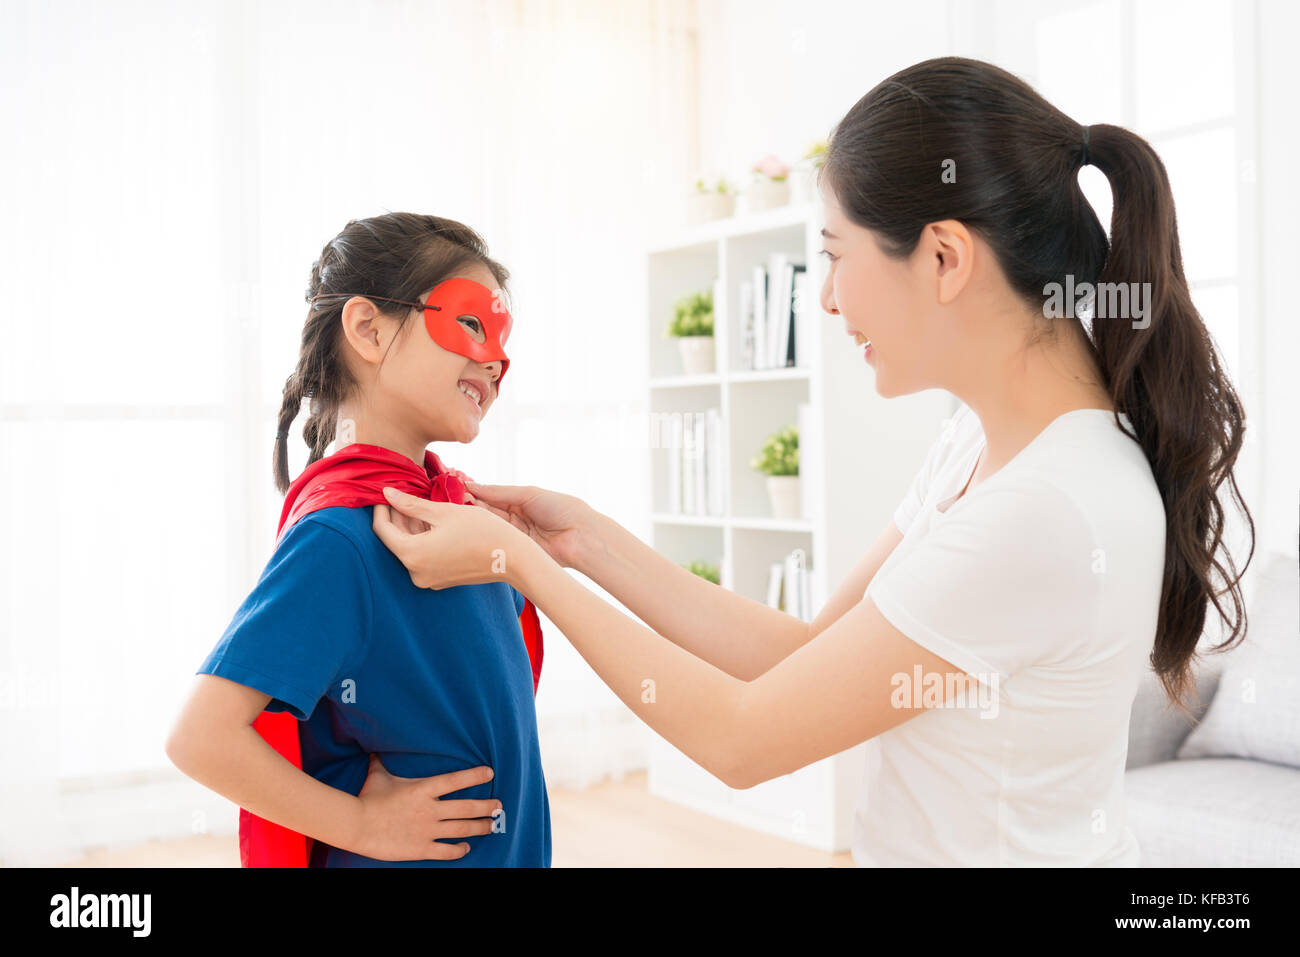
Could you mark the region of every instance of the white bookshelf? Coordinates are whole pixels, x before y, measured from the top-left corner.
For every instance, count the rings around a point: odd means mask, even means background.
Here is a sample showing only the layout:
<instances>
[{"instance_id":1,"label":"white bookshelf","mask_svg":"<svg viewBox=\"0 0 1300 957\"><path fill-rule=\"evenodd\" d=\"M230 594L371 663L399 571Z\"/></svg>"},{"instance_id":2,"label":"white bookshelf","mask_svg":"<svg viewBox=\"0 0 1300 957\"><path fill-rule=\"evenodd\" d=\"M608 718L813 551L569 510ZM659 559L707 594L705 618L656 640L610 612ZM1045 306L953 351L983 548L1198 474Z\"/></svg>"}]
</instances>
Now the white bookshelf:
<instances>
[{"instance_id":1,"label":"white bookshelf","mask_svg":"<svg viewBox=\"0 0 1300 957\"><path fill-rule=\"evenodd\" d=\"M675 514L668 512L668 450L650 450L652 545L679 564L699 559L719 566L722 586L765 602L769 565L800 547L814 572L812 606L817 609L884 528L955 402L949 394L935 390L885 401L875 393L874 374L845 332L842 318L821 311L819 295L826 271L821 249L820 203L785 207L694 226L652 244L647 253L649 409L652 413L700 413L711 407L720 409L723 441L721 466L725 508L722 515ZM832 852L848 849L866 744L748 790L731 790L672 746L652 734L648 785L653 794L726 820ZM762 370L742 370L742 320L728 305L739 302L739 285L775 251L808 268L807 308L797 319L798 367ZM804 513L799 520L772 519L764 477L748 464L768 435L785 425L797 425L798 405L808 404L810 427L800 433L800 470ZM712 288L716 279L714 318L717 372L685 377L675 341L664 334L675 302L683 294Z\"/></svg>"}]
</instances>

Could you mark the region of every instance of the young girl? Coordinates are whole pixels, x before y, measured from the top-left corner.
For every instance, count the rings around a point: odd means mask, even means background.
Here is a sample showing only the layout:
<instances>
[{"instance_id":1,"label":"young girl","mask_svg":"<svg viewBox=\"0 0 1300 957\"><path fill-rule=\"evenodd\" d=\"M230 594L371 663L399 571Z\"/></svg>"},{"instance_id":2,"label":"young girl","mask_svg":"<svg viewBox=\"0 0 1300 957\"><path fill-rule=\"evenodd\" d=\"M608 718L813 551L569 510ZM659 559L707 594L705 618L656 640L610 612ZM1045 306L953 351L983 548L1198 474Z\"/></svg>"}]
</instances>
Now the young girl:
<instances>
[{"instance_id":1,"label":"young girl","mask_svg":"<svg viewBox=\"0 0 1300 957\"><path fill-rule=\"evenodd\" d=\"M503 351L512 321L500 298L508 271L488 257L480 236L462 224L432 216L396 213L349 223L314 264L298 367L286 382L274 452L275 484L285 495L277 547L255 587L198 671L199 678L168 739L167 754L182 771L241 805L240 858L244 866L550 866L549 806L540 758L533 697L542 661L536 611L504 581L436 591L421 589L372 532L372 511L387 484L428 500L470 504L460 473L448 470L426 446L434 441L472 442L510 364ZM313 401L303 435L312 449L308 469L290 486L286 450L287 433L305 396ZM339 451L322 458L332 437Z\"/></svg>"}]
</instances>

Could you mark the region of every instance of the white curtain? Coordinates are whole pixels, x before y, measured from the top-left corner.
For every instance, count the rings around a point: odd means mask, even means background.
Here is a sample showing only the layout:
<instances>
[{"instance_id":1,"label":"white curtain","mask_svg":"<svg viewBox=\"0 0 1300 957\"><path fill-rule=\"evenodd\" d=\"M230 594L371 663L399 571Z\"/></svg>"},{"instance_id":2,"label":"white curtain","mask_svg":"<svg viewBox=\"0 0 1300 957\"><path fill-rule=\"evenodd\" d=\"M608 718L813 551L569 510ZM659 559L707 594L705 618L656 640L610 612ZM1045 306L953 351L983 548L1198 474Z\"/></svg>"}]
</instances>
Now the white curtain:
<instances>
[{"instance_id":1,"label":"white curtain","mask_svg":"<svg viewBox=\"0 0 1300 957\"><path fill-rule=\"evenodd\" d=\"M636 431L644 416L643 256L646 233L669 221L697 159L695 9L688 0L529 2L93 2L7 0L0 8L0 171L0 285L6 297L0 358L0 736L0 864L55 864L114 833L129 841L137 832L68 808L111 808L113 788L176 780L162 749L166 730L203 660L270 555L279 500L270 482L270 454L280 386L294 365L311 262L348 220L401 209L450 216L476 227L513 274L512 379L475 444L434 447L445 460L482 481L546 485L579 495L644 535L647 469ZM538 704L549 783L581 785L638 764L641 729L546 620L547 658ZM200 814L192 790L149 810L152 836L191 833Z\"/></svg>"}]
</instances>

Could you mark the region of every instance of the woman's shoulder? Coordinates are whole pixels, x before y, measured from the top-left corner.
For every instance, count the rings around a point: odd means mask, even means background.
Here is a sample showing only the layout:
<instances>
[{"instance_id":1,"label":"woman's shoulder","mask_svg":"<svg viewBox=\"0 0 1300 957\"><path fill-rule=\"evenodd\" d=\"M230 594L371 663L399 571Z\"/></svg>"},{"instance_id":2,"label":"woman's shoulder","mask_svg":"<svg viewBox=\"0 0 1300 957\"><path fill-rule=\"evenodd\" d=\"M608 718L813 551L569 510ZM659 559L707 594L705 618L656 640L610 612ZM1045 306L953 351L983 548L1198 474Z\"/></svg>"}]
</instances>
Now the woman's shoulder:
<instances>
[{"instance_id":1,"label":"woman's shoulder","mask_svg":"<svg viewBox=\"0 0 1300 957\"><path fill-rule=\"evenodd\" d=\"M928 456L928 464L932 471L940 469L954 457L962 455L974 445L983 441L982 428L979 419L965 402L959 402L957 408L946 418L942 420Z\"/></svg>"},{"instance_id":2,"label":"woman's shoulder","mask_svg":"<svg viewBox=\"0 0 1300 957\"><path fill-rule=\"evenodd\" d=\"M1122 541L1151 538L1164 542L1165 513L1162 498L1144 451L1126 430L1127 418L1121 415L1119 426L1112 410L1082 409L1056 420L1033 444L1027 454L1007 468L1002 481L995 483L1023 522L1043 522L1053 509L1060 510L1060 517L1043 528L1056 535L1063 534L1065 527L1086 528L1095 539Z\"/></svg>"},{"instance_id":3,"label":"woman's shoulder","mask_svg":"<svg viewBox=\"0 0 1300 957\"><path fill-rule=\"evenodd\" d=\"M979 419L965 402L958 400L957 409L944 421L940 434L940 442L953 442L961 438L977 434L981 431Z\"/></svg>"},{"instance_id":4,"label":"woman's shoulder","mask_svg":"<svg viewBox=\"0 0 1300 957\"><path fill-rule=\"evenodd\" d=\"M1088 408L1073 410L1054 421L1042 436L1034 455L1027 457L1027 470L1054 482L1080 499L1102 502L1109 496L1118 495L1146 506L1159 497L1153 471L1145 452L1134 436L1131 423L1125 414L1106 409Z\"/></svg>"}]
</instances>

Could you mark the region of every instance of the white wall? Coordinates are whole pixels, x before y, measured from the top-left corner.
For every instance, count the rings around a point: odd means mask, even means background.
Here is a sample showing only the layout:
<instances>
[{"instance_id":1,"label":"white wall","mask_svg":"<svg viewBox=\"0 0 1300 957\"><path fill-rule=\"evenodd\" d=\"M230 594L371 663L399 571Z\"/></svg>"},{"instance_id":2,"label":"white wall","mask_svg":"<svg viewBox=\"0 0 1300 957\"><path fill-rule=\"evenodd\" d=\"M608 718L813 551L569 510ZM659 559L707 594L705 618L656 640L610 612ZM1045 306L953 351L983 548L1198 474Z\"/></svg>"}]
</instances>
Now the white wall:
<instances>
[{"instance_id":1,"label":"white wall","mask_svg":"<svg viewBox=\"0 0 1300 957\"><path fill-rule=\"evenodd\" d=\"M946 5L851 3L816 0L794 3L783 0L704 0L700 6L701 147L703 167L737 177L747 174L754 162L771 152L793 163L812 140L828 137L832 127L862 95L882 79L910 63L950 53L950 15Z\"/></svg>"},{"instance_id":2,"label":"white wall","mask_svg":"<svg viewBox=\"0 0 1300 957\"><path fill-rule=\"evenodd\" d=\"M1300 506L1300 436L1296 420L1300 405L1300 379L1294 366L1300 355L1300 319L1297 315L1295 276L1300 256L1300 231L1296 231L1300 208L1300 186L1293 165L1300 154L1300 130L1296 122L1296 97L1300 89L1300 61L1295 54L1295 39L1300 33L1300 10L1292 0L1261 0L1260 11L1258 74L1259 104L1259 172L1262 203L1259 234L1259 297L1261 340L1258 349L1262 402L1263 487L1257 524L1261 546L1297 556L1297 523Z\"/></svg>"}]
</instances>

